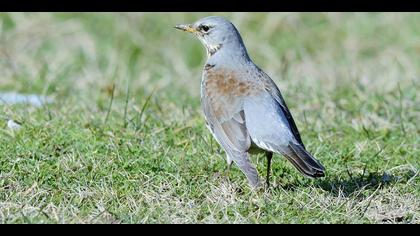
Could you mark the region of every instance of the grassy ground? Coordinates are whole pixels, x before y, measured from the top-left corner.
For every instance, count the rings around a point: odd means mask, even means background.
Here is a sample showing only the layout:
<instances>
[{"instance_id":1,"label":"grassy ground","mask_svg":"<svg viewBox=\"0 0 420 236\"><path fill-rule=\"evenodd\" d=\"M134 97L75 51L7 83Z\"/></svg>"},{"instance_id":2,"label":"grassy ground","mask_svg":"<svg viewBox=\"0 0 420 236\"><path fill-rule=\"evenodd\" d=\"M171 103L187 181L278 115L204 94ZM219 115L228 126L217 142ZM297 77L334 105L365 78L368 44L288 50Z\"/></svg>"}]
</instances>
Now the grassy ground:
<instances>
[{"instance_id":1,"label":"grassy ground","mask_svg":"<svg viewBox=\"0 0 420 236\"><path fill-rule=\"evenodd\" d=\"M0 106L0 116L23 122L23 128L18 133L8 129L5 120L0 120L0 223L7 223L324 223L420 223L420 183L419 179L420 135L420 27L420 14L375 13L315 14L278 13L268 14L215 14L226 16L237 25L252 57L278 84L293 114L307 148L327 167L327 176L320 180L304 179L283 157L275 156L273 165L272 188L265 192L253 192L248 188L246 180L237 168L233 168L228 179L223 175L226 167L224 154L205 127L199 104L199 85L205 53L199 42L190 35L177 31L171 27L178 23L191 22L209 14L177 14L138 13L134 14L0 13L0 92L13 91L53 96L55 103L39 108L24 105ZM253 160L264 177L266 163L264 156L254 156Z\"/></svg>"}]
</instances>

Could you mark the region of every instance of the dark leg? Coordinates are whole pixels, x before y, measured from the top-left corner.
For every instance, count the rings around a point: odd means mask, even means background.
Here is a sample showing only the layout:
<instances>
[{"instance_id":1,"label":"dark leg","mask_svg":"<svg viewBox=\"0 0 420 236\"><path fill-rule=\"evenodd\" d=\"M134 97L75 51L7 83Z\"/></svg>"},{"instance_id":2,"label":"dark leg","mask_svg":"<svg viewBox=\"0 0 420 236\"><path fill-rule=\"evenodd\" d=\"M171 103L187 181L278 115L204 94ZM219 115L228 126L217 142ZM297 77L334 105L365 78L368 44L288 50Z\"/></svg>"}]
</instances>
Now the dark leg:
<instances>
[{"instance_id":1,"label":"dark leg","mask_svg":"<svg viewBox=\"0 0 420 236\"><path fill-rule=\"evenodd\" d=\"M226 167L225 171L224 175L225 173L225 177L228 181L229 179L229 175L231 168L231 167L233 163L233 160L232 162L228 156L227 158L227 169Z\"/></svg>"},{"instance_id":2,"label":"dark leg","mask_svg":"<svg viewBox=\"0 0 420 236\"><path fill-rule=\"evenodd\" d=\"M270 176L271 162L273 154L272 152L266 152L267 162L267 173L266 180L267 188L271 187L270 186L269 179L271 178L269 178Z\"/></svg>"}]
</instances>

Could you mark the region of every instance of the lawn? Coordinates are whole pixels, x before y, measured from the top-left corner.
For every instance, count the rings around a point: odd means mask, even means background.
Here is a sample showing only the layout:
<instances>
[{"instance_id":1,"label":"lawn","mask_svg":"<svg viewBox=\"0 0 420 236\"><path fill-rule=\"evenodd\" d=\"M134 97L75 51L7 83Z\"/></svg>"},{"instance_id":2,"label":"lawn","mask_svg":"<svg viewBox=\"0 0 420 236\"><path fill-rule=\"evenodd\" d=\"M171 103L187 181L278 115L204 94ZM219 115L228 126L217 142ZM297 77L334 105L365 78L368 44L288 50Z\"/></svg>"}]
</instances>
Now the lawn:
<instances>
[{"instance_id":1,"label":"lawn","mask_svg":"<svg viewBox=\"0 0 420 236\"><path fill-rule=\"evenodd\" d=\"M128 13L0 13L0 93L12 92L49 96L54 102L39 107L23 104L0 104L0 223L420 223L420 26L420 13ZM207 130L200 107L200 88L201 72L207 56L199 40L173 28L174 24L192 22L207 15L222 15L231 20L238 28L253 60L270 75L279 87L295 119L308 150L326 166L326 177L317 180L305 179L282 156L274 155L272 169L271 188L264 191L252 191L242 173L234 166L227 177L225 154ZM264 155L253 155L253 161L265 178L266 162ZM9 118L23 124L19 130L12 130L6 125Z\"/></svg>"}]
</instances>

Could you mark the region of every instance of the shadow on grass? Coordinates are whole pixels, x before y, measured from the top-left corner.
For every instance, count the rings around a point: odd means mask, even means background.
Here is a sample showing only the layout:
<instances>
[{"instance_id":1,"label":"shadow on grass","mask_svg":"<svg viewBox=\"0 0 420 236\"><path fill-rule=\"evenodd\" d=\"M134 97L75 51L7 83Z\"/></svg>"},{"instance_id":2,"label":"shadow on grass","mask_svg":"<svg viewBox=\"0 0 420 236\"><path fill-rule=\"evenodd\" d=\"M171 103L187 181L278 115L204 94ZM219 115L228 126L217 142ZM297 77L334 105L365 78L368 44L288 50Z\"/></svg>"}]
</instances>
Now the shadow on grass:
<instances>
[{"instance_id":1,"label":"shadow on grass","mask_svg":"<svg viewBox=\"0 0 420 236\"><path fill-rule=\"evenodd\" d=\"M365 176L350 177L346 179L330 179L322 180L316 183L315 182L315 186L334 194L335 195L341 194L347 197L351 196L363 190L375 190L379 188L383 188L391 185L395 183L400 180L400 178L386 173L370 173L369 175Z\"/></svg>"},{"instance_id":2,"label":"shadow on grass","mask_svg":"<svg viewBox=\"0 0 420 236\"><path fill-rule=\"evenodd\" d=\"M284 189L288 191L294 191L301 187L306 187L313 186L317 188L320 188L331 193L335 195L342 195L346 197L354 196L364 190L373 190L380 189L385 187L390 186L398 182L403 184L406 183L417 174L411 170L396 176L385 172L381 173L376 172L358 176L354 176L348 172L348 177L343 179L342 177L332 177L314 181L306 181L303 183L298 183L282 185L277 186Z\"/></svg>"}]
</instances>

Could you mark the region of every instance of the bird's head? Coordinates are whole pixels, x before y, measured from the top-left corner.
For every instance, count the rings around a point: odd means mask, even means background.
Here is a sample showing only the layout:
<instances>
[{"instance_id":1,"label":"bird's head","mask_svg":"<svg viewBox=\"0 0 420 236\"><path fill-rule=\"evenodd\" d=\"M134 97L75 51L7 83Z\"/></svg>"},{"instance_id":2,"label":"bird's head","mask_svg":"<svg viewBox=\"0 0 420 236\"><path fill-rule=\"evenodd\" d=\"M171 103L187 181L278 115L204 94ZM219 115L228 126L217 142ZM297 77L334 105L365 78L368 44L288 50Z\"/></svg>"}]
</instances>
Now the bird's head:
<instances>
[{"instance_id":1,"label":"bird's head","mask_svg":"<svg viewBox=\"0 0 420 236\"><path fill-rule=\"evenodd\" d=\"M206 49L209 56L211 56L223 48L237 49L233 47L243 47L243 43L240 35L238 31L232 23L226 19L222 17L215 16L211 16L199 20L194 23L190 24L182 24L175 26L175 28L181 30L192 33L200 40Z\"/></svg>"}]
</instances>

